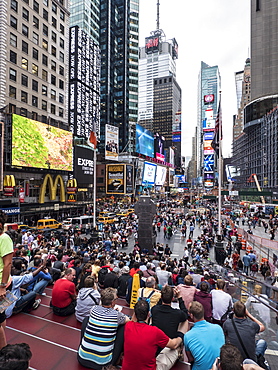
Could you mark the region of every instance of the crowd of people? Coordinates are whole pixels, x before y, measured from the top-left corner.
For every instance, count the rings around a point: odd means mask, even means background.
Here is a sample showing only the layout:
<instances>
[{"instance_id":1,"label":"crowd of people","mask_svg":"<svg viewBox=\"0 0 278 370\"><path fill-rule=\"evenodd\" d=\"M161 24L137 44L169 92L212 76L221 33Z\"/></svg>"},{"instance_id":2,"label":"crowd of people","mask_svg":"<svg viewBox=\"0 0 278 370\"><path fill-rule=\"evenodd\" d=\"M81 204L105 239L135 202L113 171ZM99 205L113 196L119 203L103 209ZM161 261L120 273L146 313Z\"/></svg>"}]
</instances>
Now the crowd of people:
<instances>
[{"instance_id":1,"label":"crowd of people","mask_svg":"<svg viewBox=\"0 0 278 370\"><path fill-rule=\"evenodd\" d=\"M169 369L186 353L185 360L192 362L192 370L216 368L225 370L225 362L228 356L234 354L241 366L232 369L260 368L256 363L263 357L266 347L266 341L255 342L256 335L264 330L264 324L251 315L244 305L239 301L234 303L232 297L226 292L224 280L220 280L208 269L202 265L202 261L207 260L214 245L218 224L213 207L202 213L197 210L188 213L168 211L177 208L178 204L158 204L158 209L153 224L154 233L163 232L166 244L156 243L151 250L141 250L137 236L137 228L138 220L132 216L118 224L106 225L98 239L72 231L57 234L51 233L46 237L42 234L22 231L15 241L15 250L10 257L12 268L10 281L12 293L19 299L6 310L6 316L38 308L45 288L49 284L53 284L51 306L55 314L61 316L75 315L77 320L82 322L81 340L78 352L78 360L81 365L98 370L121 363L123 370L132 369L135 362L138 369ZM241 258L237 246L237 239L228 235L229 242L225 255L224 267L240 270L239 262ZM172 250L167 242L178 231L180 235L180 242L184 250L183 258L171 258ZM135 299L134 314L130 317L114 308L118 297L124 299L128 305ZM242 271L248 274L256 257L252 252L242 258ZM128 240L134 242L134 250L128 254L125 250ZM259 270L266 279L270 269L263 264ZM242 346L240 336L244 342L247 334L249 342L247 349ZM200 229L200 235L194 237L195 228ZM225 238L225 223L221 228ZM249 258L249 266L245 269L245 262ZM229 316L233 311L234 317ZM176 308L172 308L173 302Z\"/></svg>"}]
</instances>

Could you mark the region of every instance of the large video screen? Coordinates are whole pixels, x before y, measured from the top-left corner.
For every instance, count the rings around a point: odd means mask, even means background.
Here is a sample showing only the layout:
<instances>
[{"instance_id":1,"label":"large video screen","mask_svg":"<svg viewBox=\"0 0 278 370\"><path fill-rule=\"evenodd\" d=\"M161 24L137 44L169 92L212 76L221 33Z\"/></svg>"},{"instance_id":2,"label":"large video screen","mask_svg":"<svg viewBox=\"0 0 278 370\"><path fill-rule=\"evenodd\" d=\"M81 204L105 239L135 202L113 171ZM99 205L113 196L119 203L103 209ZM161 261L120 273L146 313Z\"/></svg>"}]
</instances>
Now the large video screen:
<instances>
[{"instance_id":1,"label":"large video screen","mask_svg":"<svg viewBox=\"0 0 278 370\"><path fill-rule=\"evenodd\" d=\"M165 143L165 138L159 134L157 132L154 136L154 146L155 158L161 161L165 161L165 155L164 151Z\"/></svg>"},{"instance_id":2,"label":"large video screen","mask_svg":"<svg viewBox=\"0 0 278 370\"><path fill-rule=\"evenodd\" d=\"M137 124L136 127L136 152L153 158L154 156L154 137L152 132Z\"/></svg>"},{"instance_id":3,"label":"large video screen","mask_svg":"<svg viewBox=\"0 0 278 370\"><path fill-rule=\"evenodd\" d=\"M153 186L155 182L156 171L157 165L149 162L145 162L144 164L144 168L142 184L146 186L149 185Z\"/></svg>"},{"instance_id":4,"label":"large video screen","mask_svg":"<svg viewBox=\"0 0 278 370\"><path fill-rule=\"evenodd\" d=\"M163 186L165 182L166 179L167 169L166 167L158 166L157 167L156 176L155 185Z\"/></svg>"},{"instance_id":5,"label":"large video screen","mask_svg":"<svg viewBox=\"0 0 278 370\"><path fill-rule=\"evenodd\" d=\"M69 171L73 171L73 156L72 133L28 118L13 114L12 119L12 166L28 167Z\"/></svg>"}]
</instances>

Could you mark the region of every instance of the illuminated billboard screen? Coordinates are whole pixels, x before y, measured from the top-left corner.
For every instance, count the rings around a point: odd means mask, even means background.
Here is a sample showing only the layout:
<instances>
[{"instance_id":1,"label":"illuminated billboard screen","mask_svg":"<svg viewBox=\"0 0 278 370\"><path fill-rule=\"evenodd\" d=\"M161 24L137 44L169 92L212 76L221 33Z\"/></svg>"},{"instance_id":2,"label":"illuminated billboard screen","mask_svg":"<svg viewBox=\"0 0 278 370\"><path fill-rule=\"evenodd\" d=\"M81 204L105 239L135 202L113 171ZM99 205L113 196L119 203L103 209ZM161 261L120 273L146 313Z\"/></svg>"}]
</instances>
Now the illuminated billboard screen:
<instances>
[{"instance_id":1,"label":"illuminated billboard screen","mask_svg":"<svg viewBox=\"0 0 278 370\"><path fill-rule=\"evenodd\" d=\"M213 140L214 138L214 131L209 131L211 132L204 132L204 137L203 135L204 141L210 140Z\"/></svg>"},{"instance_id":2,"label":"illuminated billboard screen","mask_svg":"<svg viewBox=\"0 0 278 370\"><path fill-rule=\"evenodd\" d=\"M208 141L204 141L204 154L214 154L214 150L211 145L212 141L213 140L206 140Z\"/></svg>"},{"instance_id":3,"label":"illuminated billboard screen","mask_svg":"<svg viewBox=\"0 0 278 370\"><path fill-rule=\"evenodd\" d=\"M13 114L12 119L12 165L16 166L69 171L73 171L73 157L72 134L71 132L36 121L28 118Z\"/></svg>"},{"instance_id":4,"label":"illuminated billboard screen","mask_svg":"<svg viewBox=\"0 0 278 370\"><path fill-rule=\"evenodd\" d=\"M167 167L157 166L156 174L155 185L162 186L164 185L166 178L167 171Z\"/></svg>"},{"instance_id":5,"label":"illuminated billboard screen","mask_svg":"<svg viewBox=\"0 0 278 370\"><path fill-rule=\"evenodd\" d=\"M133 165L126 165L126 193L128 194L133 193L134 188L133 185L133 175L134 177Z\"/></svg>"},{"instance_id":6,"label":"illuminated billboard screen","mask_svg":"<svg viewBox=\"0 0 278 370\"><path fill-rule=\"evenodd\" d=\"M119 131L118 127L107 124L106 123L105 138L105 159L108 159L118 161L118 147L119 135Z\"/></svg>"},{"instance_id":7,"label":"illuminated billboard screen","mask_svg":"<svg viewBox=\"0 0 278 370\"><path fill-rule=\"evenodd\" d=\"M207 94L209 95L205 95L204 98L204 104L210 104L214 103L214 94Z\"/></svg>"},{"instance_id":8,"label":"illuminated billboard screen","mask_svg":"<svg viewBox=\"0 0 278 370\"><path fill-rule=\"evenodd\" d=\"M154 139L154 146L155 158L161 161L164 161L165 159L164 149L165 143L165 138L157 133L156 132Z\"/></svg>"},{"instance_id":9,"label":"illuminated billboard screen","mask_svg":"<svg viewBox=\"0 0 278 370\"><path fill-rule=\"evenodd\" d=\"M74 146L74 176L79 184L84 184L88 185L93 183L93 173L94 167L93 154L93 150L78 146Z\"/></svg>"},{"instance_id":10,"label":"illuminated billboard screen","mask_svg":"<svg viewBox=\"0 0 278 370\"><path fill-rule=\"evenodd\" d=\"M142 181L142 185L154 185L155 181L156 169L157 165L149 162L145 162L144 165L143 177Z\"/></svg>"},{"instance_id":11,"label":"illuminated billboard screen","mask_svg":"<svg viewBox=\"0 0 278 370\"><path fill-rule=\"evenodd\" d=\"M159 49L159 37L157 36L153 36L145 38L145 50L147 54L157 50Z\"/></svg>"},{"instance_id":12,"label":"illuminated billboard screen","mask_svg":"<svg viewBox=\"0 0 278 370\"><path fill-rule=\"evenodd\" d=\"M115 165L106 165L106 173L107 177L106 186L106 193L109 194L124 194L125 192L125 167L123 164L119 165Z\"/></svg>"},{"instance_id":13,"label":"illuminated billboard screen","mask_svg":"<svg viewBox=\"0 0 278 370\"><path fill-rule=\"evenodd\" d=\"M140 125L136 124L136 152L153 158L154 156L154 140L153 133Z\"/></svg>"},{"instance_id":14,"label":"illuminated billboard screen","mask_svg":"<svg viewBox=\"0 0 278 370\"><path fill-rule=\"evenodd\" d=\"M214 170L214 155L212 154L208 155L204 155L204 171L207 172L213 172Z\"/></svg>"}]
</instances>

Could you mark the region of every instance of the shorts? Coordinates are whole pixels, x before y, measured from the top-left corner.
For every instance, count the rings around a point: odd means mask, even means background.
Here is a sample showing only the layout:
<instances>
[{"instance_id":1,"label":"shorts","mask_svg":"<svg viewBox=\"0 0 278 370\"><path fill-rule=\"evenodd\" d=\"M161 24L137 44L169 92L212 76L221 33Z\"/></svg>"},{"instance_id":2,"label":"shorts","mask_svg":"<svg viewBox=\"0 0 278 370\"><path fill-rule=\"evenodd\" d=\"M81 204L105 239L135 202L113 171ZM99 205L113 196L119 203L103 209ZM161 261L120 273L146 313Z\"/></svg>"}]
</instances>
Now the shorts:
<instances>
[{"instance_id":1,"label":"shorts","mask_svg":"<svg viewBox=\"0 0 278 370\"><path fill-rule=\"evenodd\" d=\"M1 313L0 314L0 324L1 324L6 320L6 316L5 311Z\"/></svg>"}]
</instances>

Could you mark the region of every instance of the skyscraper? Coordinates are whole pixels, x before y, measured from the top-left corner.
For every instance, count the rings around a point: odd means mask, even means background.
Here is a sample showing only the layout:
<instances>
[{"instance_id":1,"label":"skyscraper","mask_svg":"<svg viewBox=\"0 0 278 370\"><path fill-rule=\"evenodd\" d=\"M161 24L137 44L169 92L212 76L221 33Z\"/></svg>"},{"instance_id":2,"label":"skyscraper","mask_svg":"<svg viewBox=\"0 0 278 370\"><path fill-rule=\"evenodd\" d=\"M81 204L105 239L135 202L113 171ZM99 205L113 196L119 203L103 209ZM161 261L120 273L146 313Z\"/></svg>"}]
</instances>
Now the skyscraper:
<instances>
[{"instance_id":1,"label":"skyscraper","mask_svg":"<svg viewBox=\"0 0 278 370\"><path fill-rule=\"evenodd\" d=\"M277 61L278 49L278 33L276 29L278 21L278 5L276 0L251 0L251 76L252 80L251 93L251 100L278 93L278 65Z\"/></svg>"},{"instance_id":2,"label":"skyscraper","mask_svg":"<svg viewBox=\"0 0 278 370\"><path fill-rule=\"evenodd\" d=\"M153 110L154 88L154 79L171 76L176 79L176 60L178 56L178 45L175 39L167 41L163 32L164 31L158 29L158 30L151 32L151 36L145 38L145 46L140 48L139 71L139 92L138 115L139 124L150 130L153 130Z\"/></svg>"},{"instance_id":3,"label":"skyscraper","mask_svg":"<svg viewBox=\"0 0 278 370\"><path fill-rule=\"evenodd\" d=\"M203 176L203 172L205 155L212 155L212 157L209 157L210 163L214 162L213 154L204 154L204 131L213 132L214 128L213 123L216 117L219 103L219 94L221 83L221 79L219 70L218 66L210 66L202 61L198 79L198 91L197 114L197 149L198 147L197 156L197 171L198 177ZM209 127L204 129L204 122L212 122L211 131ZM209 138L205 141L212 141ZM213 164L209 165L213 167Z\"/></svg>"},{"instance_id":4,"label":"skyscraper","mask_svg":"<svg viewBox=\"0 0 278 370\"><path fill-rule=\"evenodd\" d=\"M105 124L116 125L119 129L119 152L129 152L134 151L135 143L135 126L137 122L138 112L138 48L139 30L138 26L139 22L139 0L100 0L101 13L100 22L100 38L99 40L101 52L101 113L100 142L100 150L104 150L105 136Z\"/></svg>"}]
</instances>

